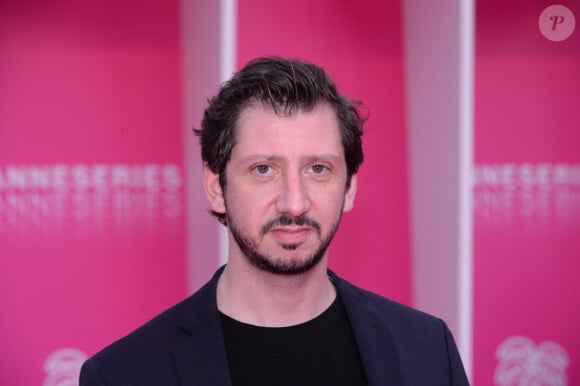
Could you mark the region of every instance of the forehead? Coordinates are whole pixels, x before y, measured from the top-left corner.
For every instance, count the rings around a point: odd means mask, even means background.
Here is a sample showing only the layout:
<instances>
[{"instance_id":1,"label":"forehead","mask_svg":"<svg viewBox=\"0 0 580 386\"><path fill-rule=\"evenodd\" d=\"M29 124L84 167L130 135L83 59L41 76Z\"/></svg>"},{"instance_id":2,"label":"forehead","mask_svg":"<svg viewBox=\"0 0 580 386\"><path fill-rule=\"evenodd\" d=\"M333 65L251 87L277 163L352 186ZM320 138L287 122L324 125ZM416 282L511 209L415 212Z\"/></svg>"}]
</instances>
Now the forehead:
<instances>
[{"instance_id":1,"label":"forehead","mask_svg":"<svg viewBox=\"0 0 580 386\"><path fill-rule=\"evenodd\" d=\"M317 153L331 153L342 156L344 152L343 148L339 122L335 111L328 103L320 103L310 110L299 109L287 115L281 110L277 112L271 107L259 102L252 102L243 108L236 123L236 144L232 152L250 152L254 151L269 152L279 152L308 153L313 156Z\"/></svg>"}]
</instances>

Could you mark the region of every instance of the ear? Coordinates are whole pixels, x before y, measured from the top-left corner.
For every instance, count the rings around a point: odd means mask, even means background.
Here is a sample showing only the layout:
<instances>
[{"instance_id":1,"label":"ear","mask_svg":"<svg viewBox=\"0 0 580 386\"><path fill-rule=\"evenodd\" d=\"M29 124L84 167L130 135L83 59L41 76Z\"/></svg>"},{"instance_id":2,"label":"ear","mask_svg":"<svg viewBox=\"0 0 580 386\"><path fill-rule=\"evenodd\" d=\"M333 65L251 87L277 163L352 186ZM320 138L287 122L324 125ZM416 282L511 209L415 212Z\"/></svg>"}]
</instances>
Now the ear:
<instances>
[{"instance_id":1,"label":"ear","mask_svg":"<svg viewBox=\"0 0 580 386\"><path fill-rule=\"evenodd\" d=\"M204 163L204 190L207 198L210 203L212 211L219 213L225 213L225 209L224 194L219 182L219 174L215 173L208 167L207 163Z\"/></svg>"},{"instance_id":2,"label":"ear","mask_svg":"<svg viewBox=\"0 0 580 386\"><path fill-rule=\"evenodd\" d=\"M356 195L357 187L357 176L356 174L351 176L350 186L346 189L345 193L345 197L343 209L343 212L347 212L351 210L354 206L354 200Z\"/></svg>"}]
</instances>

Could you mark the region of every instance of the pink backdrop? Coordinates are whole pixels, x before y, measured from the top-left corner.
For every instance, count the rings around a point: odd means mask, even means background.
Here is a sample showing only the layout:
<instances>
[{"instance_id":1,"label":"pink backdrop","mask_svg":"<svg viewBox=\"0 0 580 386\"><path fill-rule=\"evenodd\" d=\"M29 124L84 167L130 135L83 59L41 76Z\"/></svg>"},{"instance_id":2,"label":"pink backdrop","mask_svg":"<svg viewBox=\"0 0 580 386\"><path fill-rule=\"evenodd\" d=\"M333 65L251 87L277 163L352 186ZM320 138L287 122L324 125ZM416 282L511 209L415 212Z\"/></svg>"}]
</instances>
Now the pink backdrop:
<instances>
[{"instance_id":1,"label":"pink backdrop","mask_svg":"<svg viewBox=\"0 0 580 386\"><path fill-rule=\"evenodd\" d=\"M580 36L577 29L567 40L553 41L546 38L539 29L540 14L552 3L545 1L520 1L507 3L499 0L477 2L475 141L476 183L475 189L474 378L475 385L580 385L580 339L577 332L580 321L580 198ZM548 36L570 26L571 20L566 14L565 24L549 25ZM580 9L578 1L559 1L579 17ZM562 11L556 11L546 17L560 17Z\"/></svg>"},{"instance_id":2,"label":"pink backdrop","mask_svg":"<svg viewBox=\"0 0 580 386\"><path fill-rule=\"evenodd\" d=\"M0 340L0 384L52 384L74 377L78 362L187 295L185 243L185 217L179 5L178 1L84 1L23 2L14 0L0 2ZM564 41L548 40L539 29L542 11L552 3L545 1L477 2L476 39L474 298L474 385L521 385L525 377L544 377L545 385L580 384L579 296L580 256L580 108L580 38L577 30ZM411 300L402 32L400 3L375 0L357 4L327 0L282 2L238 0L238 68L255 55L299 56L324 65L345 94L365 101L370 114L365 136L366 161L359 174L359 190L354 212L346 214L331 253L331 267L355 283L409 304ZM578 1L561 1L574 15L579 16ZM570 15L551 27L569 29ZM203 212L200 221L215 221Z\"/></svg>"},{"instance_id":3,"label":"pink backdrop","mask_svg":"<svg viewBox=\"0 0 580 386\"><path fill-rule=\"evenodd\" d=\"M180 64L177 3L163 0L149 2L100 0L96 1L1 1L0 9L0 385L51 385L74 379L75 363L129 331L169 305L185 296L182 155L180 109Z\"/></svg>"},{"instance_id":4,"label":"pink backdrop","mask_svg":"<svg viewBox=\"0 0 580 386\"><path fill-rule=\"evenodd\" d=\"M117 2L110 0L77 2L60 0L47 2L7 1L0 3L0 245L0 384L54 385L67 380L74 382L80 361L187 295L186 271L182 102L179 2L158 0ZM256 55L300 56L324 65L347 95L362 99L371 111L364 143L367 160L359 176L359 191L355 211L347 215L331 252L331 266L350 280L409 304L410 300L402 50L399 5L373 1L360 5L300 1L278 2L240 0L238 6L238 67ZM215 222L207 213L199 213L200 221ZM218 257L192 256L202 260Z\"/></svg>"},{"instance_id":5,"label":"pink backdrop","mask_svg":"<svg viewBox=\"0 0 580 386\"><path fill-rule=\"evenodd\" d=\"M411 303L409 246L406 146L401 11L399 2L387 2L376 0L354 3L329 0L317 1L302 0L279 2L259 0L238 0L238 62L240 66L254 56L265 55L296 56L323 65L336 81L339 88L346 95L364 102L370 114L364 138L365 162L360 169L355 209L344 216L342 225L330 250L330 267L353 282L406 303Z\"/></svg>"}]
</instances>

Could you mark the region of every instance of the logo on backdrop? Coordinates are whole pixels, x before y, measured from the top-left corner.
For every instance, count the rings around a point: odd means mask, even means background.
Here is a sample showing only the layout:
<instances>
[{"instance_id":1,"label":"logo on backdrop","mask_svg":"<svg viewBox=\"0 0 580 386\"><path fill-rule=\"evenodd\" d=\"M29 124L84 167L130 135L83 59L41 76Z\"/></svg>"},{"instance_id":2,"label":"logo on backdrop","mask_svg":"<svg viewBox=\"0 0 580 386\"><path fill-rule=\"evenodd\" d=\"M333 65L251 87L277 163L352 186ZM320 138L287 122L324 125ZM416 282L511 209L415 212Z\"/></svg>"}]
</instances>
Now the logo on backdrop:
<instances>
[{"instance_id":1,"label":"logo on backdrop","mask_svg":"<svg viewBox=\"0 0 580 386\"><path fill-rule=\"evenodd\" d=\"M508 163L506 164L478 164L475 169L474 206L476 219L481 223L508 230L519 229L533 233L545 231L549 229L571 229L580 224L580 164L518 164Z\"/></svg>"},{"instance_id":2,"label":"logo on backdrop","mask_svg":"<svg viewBox=\"0 0 580 386\"><path fill-rule=\"evenodd\" d=\"M551 41L563 41L569 38L575 30L575 17L571 10L565 6L561 5L551 5L543 10L538 21L540 31L545 38Z\"/></svg>"},{"instance_id":3,"label":"logo on backdrop","mask_svg":"<svg viewBox=\"0 0 580 386\"><path fill-rule=\"evenodd\" d=\"M77 164L71 165L53 164L49 165L10 165L0 166L0 234L49 236L53 238L61 233L67 237L94 237L106 232L118 236L137 231L159 234L159 229L170 235L180 228L180 221L183 211L183 181L181 168L174 164Z\"/></svg>"},{"instance_id":4,"label":"logo on backdrop","mask_svg":"<svg viewBox=\"0 0 580 386\"><path fill-rule=\"evenodd\" d=\"M79 384L79 374L82 365L87 358L87 355L82 351L75 348L64 348L56 351L49 355L44 364L44 369L47 374L42 386L75 386Z\"/></svg>"},{"instance_id":5,"label":"logo on backdrop","mask_svg":"<svg viewBox=\"0 0 580 386\"><path fill-rule=\"evenodd\" d=\"M567 353L559 344L549 341L543 342L536 346L530 338L522 336L514 336L507 339L499 345L496 351L496 357L499 362L496 368L494 376L494 381L497 386L534 386L538 385L549 386L567 386L567 378L566 369L569 364L569 357Z\"/></svg>"}]
</instances>

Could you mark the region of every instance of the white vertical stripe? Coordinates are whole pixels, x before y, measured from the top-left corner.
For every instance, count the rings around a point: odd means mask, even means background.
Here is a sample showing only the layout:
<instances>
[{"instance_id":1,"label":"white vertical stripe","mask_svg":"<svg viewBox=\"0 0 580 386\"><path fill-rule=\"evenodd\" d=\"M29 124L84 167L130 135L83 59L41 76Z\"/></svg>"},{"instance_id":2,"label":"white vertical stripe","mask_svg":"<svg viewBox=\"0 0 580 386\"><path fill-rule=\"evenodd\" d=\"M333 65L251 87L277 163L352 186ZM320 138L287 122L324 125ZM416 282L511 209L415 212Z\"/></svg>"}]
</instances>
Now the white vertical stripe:
<instances>
[{"instance_id":1,"label":"white vertical stripe","mask_svg":"<svg viewBox=\"0 0 580 386\"><path fill-rule=\"evenodd\" d=\"M231 77L234 72L236 67L237 39L237 0L221 0L221 13L220 17L221 21L220 32L220 78L221 82L225 81ZM228 240L227 229L222 226L219 231L218 240L218 261L220 265L225 264L228 258Z\"/></svg>"},{"instance_id":2,"label":"white vertical stripe","mask_svg":"<svg viewBox=\"0 0 580 386\"><path fill-rule=\"evenodd\" d=\"M236 45L237 37L237 0L221 0L221 27L220 50L221 56L220 67L220 76L222 81L229 79L235 70L236 64L236 53L237 49Z\"/></svg>"},{"instance_id":3,"label":"white vertical stripe","mask_svg":"<svg viewBox=\"0 0 580 386\"><path fill-rule=\"evenodd\" d=\"M474 58L475 36L475 21L474 0L460 0L459 49L460 70L459 89L459 190L459 228L459 246L458 277L459 287L459 315L458 344L460 348L463 362L468 376L472 378L473 322L473 218L472 195L473 170L474 92Z\"/></svg>"},{"instance_id":4,"label":"white vertical stripe","mask_svg":"<svg viewBox=\"0 0 580 386\"><path fill-rule=\"evenodd\" d=\"M227 248L222 233L224 227L205 212L210 208L202 186L203 176L199 144L192 134L192 127L199 128L208 97L215 94L218 84L233 71L235 55L235 1L196 0L180 0L180 14L182 71L183 127L186 223L187 235L186 242L188 291L192 292L201 287L214 272L216 267L224 262Z\"/></svg>"}]
</instances>

